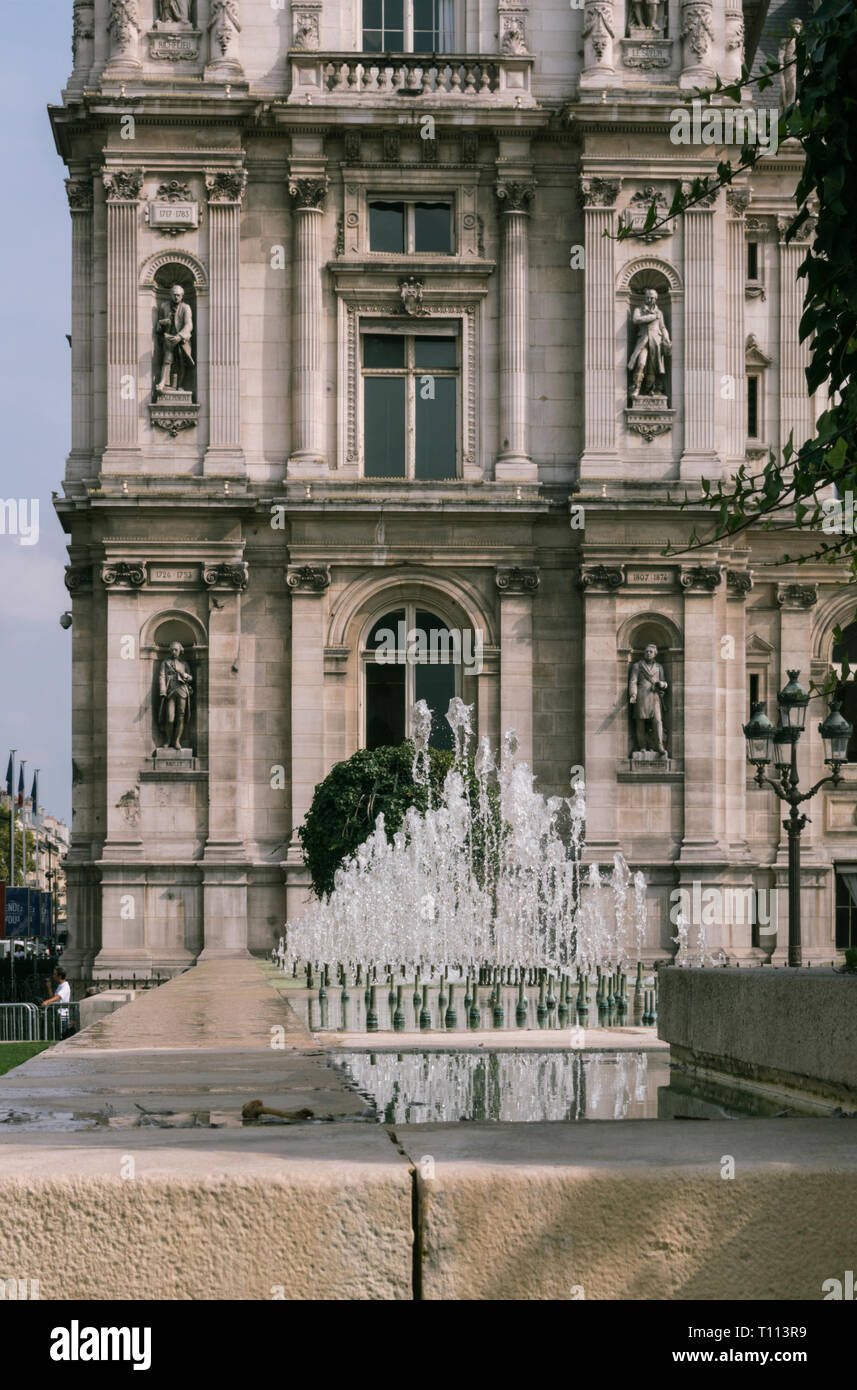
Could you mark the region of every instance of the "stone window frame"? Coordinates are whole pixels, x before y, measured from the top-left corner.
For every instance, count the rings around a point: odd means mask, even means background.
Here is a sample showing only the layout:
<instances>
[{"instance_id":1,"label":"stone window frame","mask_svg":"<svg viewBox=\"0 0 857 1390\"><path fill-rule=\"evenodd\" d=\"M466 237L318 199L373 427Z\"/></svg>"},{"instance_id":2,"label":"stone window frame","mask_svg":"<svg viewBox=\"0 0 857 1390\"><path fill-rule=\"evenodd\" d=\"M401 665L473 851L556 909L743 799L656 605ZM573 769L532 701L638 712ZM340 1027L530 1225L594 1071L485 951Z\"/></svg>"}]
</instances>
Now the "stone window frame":
<instances>
[{"instance_id":1,"label":"stone window frame","mask_svg":"<svg viewBox=\"0 0 857 1390\"><path fill-rule=\"evenodd\" d=\"M479 259L480 223L477 208L479 168L433 168L421 165L401 166L378 165L356 168L349 166L343 170L343 253L339 260L357 258L368 264L412 270L417 265L428 265L435 269L453 269L462 262L469 263ZM404 252L394 255L369 249L369 200L410 202L449 199L452 205L452 238L455 249L451 252ZM403 140L409 137L419 142L421 138L418 126L403 125L397 132Z\"/></svg>"},{"instance_id":2,"label":"stone window frame","mask_svg":"<svg viewBox=\"0 0 857 1390\"><path fill-rule=\"evenodd\" d=\"M459 623L444 610L442 595L440 603L423 595L416 597L398 597L384 601L386 590L377 596L378 602L372 605L370 618L361 625L357 647L358 669L358 735L360 748L365 749L367 745L367 732L366 725L368 701L367 696L366 672L368 664L378 664L371 660L373 653L367 646L368 638L376 623L388 613L404 607L408 623L410 610L430 611L448 629L457 628ZM405 739L413 737L411 717L414 702L410 698L414 693L413 680L407 673L414 668L406 666L405 719ZM464 672L462 667L455 666L455 696L462 697ZM432 711L443 716L446 711Z\"/></svg>"},{"instance_id":3,"label":"stone window frame","mask_svg":"<svg viewBox=\"0 0 857 1390\"><path fill-rule=\"evenodd\" d=\"M459 396L460 403L459 438L459 469L457 478L432 482L411 479L388 479L366 478L364 474L362 380L360 338L367 325L377 325L379 330L392 326L402 333L419 333L421 316L403 316L397 287L387 299L380 294L370 300L354 292L339 290L338 320L340 401L337 460L338 471L347 472L368 486L422 486L445 487L480 479L478 414L479 378L479 318L476 300L456 301L446 296L436 301L433 296L428 300L429 310L425 321L434 328L451 324L460 343Z\"/></svg>"},{"instance_id":4,"label":"stone window frame","mask_svg":"<svg viewBox=\"0 0 857 1390\"><path fill-rule=\"evenodd\" d=\"M745 351L745 363L747 415L745 422L746 448L754 451L767 450L767 428L768 424L767 413L768 406L766 384L766 373L772 362L772 358L766 355L760 347L755 335L751 333L746 340ZM757 433L753 437L749 432L749 380L754 377L758 383L757 390Z\"/></svg>"},{"instance_id":5,"label":"stone window frame","mask_svg":"<svg viewBox=\"0 0 857 1390\"><path fill-rule=\"evenodd\" d=\"M466 0L454 0L455 12L455 41L453 49L449 51L454 54L467 52L466 45L467 21L467 7ZM371 54L363 48L363 9L362 0L356 0L353 7L354 23L354 49L356 53L377 58L384 57L383 53L379 54ZM406 42L409 28L407 11L410 7L411 13L410 29L411 41L411 48L404 47L400 52L413 54L413 0L403 0L404 20L404 30L403 43ZM421 56L430 57L426 54Z\"/></svg>"},{"instance_id":6,"label":"stone window frame","mask_svg":"<svg viewBox=\"0 0 857 1390\"><path fill-rule=\"evenodd\" d=\"M366 230L367 238L371 244L371 207L373 203L384 202L397 202L402 204L405 210L404 227L405 239L407 243L413 239L415 231L415 209L417 204L430 202L450 206L450 237L454 247L451 251L413 251L406 249L400 252L377 251L368 246L367 256L388 259L399 257L441 259L457 256L457 199L455 193L410 194L403 196L386 194L382 196L371 191L366 192Z\"/></svg>"}]
</instances>

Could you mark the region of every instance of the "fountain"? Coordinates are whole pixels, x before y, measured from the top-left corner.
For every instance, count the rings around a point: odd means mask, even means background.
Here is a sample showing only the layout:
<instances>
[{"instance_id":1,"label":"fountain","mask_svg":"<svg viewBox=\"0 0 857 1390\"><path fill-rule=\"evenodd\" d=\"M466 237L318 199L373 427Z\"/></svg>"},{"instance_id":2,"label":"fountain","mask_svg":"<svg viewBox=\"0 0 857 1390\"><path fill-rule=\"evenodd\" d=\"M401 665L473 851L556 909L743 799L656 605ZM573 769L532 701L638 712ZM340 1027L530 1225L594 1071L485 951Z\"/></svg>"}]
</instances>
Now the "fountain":
<instances>
[{"instance_id":1,"label":"fountain","mask_svg":"<svg viewBox=\"0 0 857 1390\"><path fill-rule=\"evenodd\" d=\"M390 842L381 814L370 837L337 870L333 892L310 904L300 920L286 925L286 952L290 960L337 972L336 979L375 971L409 980L472 978L476 986L489 971L491 984L515 971L540 984L540 1009L547 1009L546 987L554 1006L553 982L575 974L578 980L577 1014L587 1016L589 974L598 966L609 976L619 976L642 956L646 923L645 879L616 854L609 874L594 864L583 867L585 807L583 782L575 781L571 797L545 797L535 790L528 765L517 759L517 737L507 732L498 768L487 738L480 739L469 777L473 708L454 698L446 717L453 733L455 754L439 802L421 813L412 807ZM428 744L432 715L424 700L414 706L414 779L429 787Z\"/></svg>"}]
</instances>

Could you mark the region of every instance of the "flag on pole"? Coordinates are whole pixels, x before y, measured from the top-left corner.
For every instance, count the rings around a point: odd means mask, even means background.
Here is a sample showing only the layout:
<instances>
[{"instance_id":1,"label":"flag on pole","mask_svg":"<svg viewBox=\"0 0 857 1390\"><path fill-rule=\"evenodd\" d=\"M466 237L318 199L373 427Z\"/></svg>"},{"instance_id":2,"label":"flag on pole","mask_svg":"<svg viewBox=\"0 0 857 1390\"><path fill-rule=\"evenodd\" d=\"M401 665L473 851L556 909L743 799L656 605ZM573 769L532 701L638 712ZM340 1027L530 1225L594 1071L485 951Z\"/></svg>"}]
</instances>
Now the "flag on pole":
<instances>
[{"instance_id":1,"label":"flag on pole","mask_svg":"<svg viewBox=\"0 0 857 1390\"><path fill-rule=\"evenodd\" d=\"M17 797L17 805L19 809L23 808L25 796L24 773L24 765L22 761L20 766Z\"/></svg>"},{"instance_id":2,"label":"flag on pole","mask_svg":"<svg viewBox=\"0 0 857 1390\"><path fill-rule=\"evenodd\" d=\"M34 824L38 824L38 775L39 769L36 769L34 773L31 793L32 813Z\"/></svg>"},{"instance_id":3,"label":"flag on pole","mask_svg":"<svg viewBox=\"0 0 857 1390\"><path fill-rule=\"evenodd\" d=\"M11 800L14 795L14 752L10 752L6 776L6 793Z\"/></svg>"}]
</instances>

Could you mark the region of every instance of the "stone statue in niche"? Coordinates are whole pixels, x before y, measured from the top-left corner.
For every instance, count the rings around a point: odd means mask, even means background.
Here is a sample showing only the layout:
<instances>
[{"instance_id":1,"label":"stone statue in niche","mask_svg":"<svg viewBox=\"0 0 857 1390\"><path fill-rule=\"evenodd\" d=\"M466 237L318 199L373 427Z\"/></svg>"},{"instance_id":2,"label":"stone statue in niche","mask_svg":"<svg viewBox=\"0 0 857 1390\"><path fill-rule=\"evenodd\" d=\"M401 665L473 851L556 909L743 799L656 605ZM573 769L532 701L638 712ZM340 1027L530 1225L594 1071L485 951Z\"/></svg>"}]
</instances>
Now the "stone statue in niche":
<instances>
[{"instance_id":1,"label":"stone statue in niche","mask_svg":"<svg viewBox=\"0 0 857 1390\"><path fill-rule=\"evenodd\" d=\"M190 370L194 365L190 344L193 333L193 314L190 306L184 300L184 288L175 284L171 290L171 303L162 310L158 322L158 334L162 349L161 364L161 375L156 387L157 394L162 395L169 392L186 391L185 381L190 379Z\"/></svg>"},{"instance_id":2,"label":"stone statue in niche","mask_svg":"<svg viewBox=\"0 0 857 1390\"><path fill-rule=\"evenodd\" d=\"M653 752L662 757L668 756L664 738L663 699L668 687L662 666L657 660L657 647L650 643L645 649L643 658L633 663L630 672L628 698L634 725L636 752L642 753Z\"/></svg>"},{"instance_id":3,"label":"stone statue in niche","mask_svg":"<svg viewBox=\"0 0 857 1390\"><path fill-rule=\"evenodd\" d=\"M190 11L190 0L157 0L157 20L159 25L180 25L188 28L192 27Z\"/></svg>"},{"instance_id":4,"label":"stone statue in niche","mask_svg":"<svg viewBox=\"0 0 857 1390\"><path fill-rule=\"evenodd\" d=\"M661 0L631 0L630 11L630 29L641 29L651 32L662 32L664 27L661 15Z\"/></svg>"},{"instance_id":5,"label":"stone statue in niche","mask_svg":"<svg viewBox=\"0 0 857 1390\"><path fill-rule=\"evenodd\" d=\"M661 310L658 306L658 293L653 289L646 289L644 297L644 304L634 309L631 322L638 327L637 339L628 363L628 369L632 379L630 395L634 402L640 395L653 396L666 396L667 358L671 351L671 339Z\"/></svg>"},{"instance_id":6,"label":"stone statue in niche","mask_svg":"<svg viewBox=\"0 0 857 1390\"><path fill-rule=\"evenodd\" d=\"M803 25L800 19L791 20L787 37L780 43L779 50L781 101L783 109L787 109L795 104L797 89L796 39L803 31Z\"/></svg>"},{"instance_id":7,"label":"stone statue in niche","mask_svg":"<svg viewBox=\"0 0 857 1390\"><path fill-rule=\"evenodd\" d=\"M181 738L190 719L192 698L191 689L193 675L188 665L182 660L184 649L180 642L176 641L170 645L170 657L161 662L159 674L159 688L160 702L158 722L166 748L181 750Z\"/></svg>"}]
</instances>

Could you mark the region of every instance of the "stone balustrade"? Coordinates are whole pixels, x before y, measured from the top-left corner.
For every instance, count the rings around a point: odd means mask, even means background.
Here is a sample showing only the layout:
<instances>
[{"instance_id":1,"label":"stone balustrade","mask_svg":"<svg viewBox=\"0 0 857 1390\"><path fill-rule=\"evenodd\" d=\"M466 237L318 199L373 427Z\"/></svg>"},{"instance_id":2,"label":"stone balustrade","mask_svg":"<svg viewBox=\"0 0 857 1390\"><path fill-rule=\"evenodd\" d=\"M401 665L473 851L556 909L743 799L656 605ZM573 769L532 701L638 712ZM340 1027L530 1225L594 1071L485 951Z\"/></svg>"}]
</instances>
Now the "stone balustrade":
<instances>
[{"instance_id":1,"label":"stone balustrade","mask_svg":"<svg viewBox=\"0 0 857 1390\"><path fill-rule=\"evenodd\" d=\"M526 55L489 57L473 55L388 54L384 55L312 53L294 51L291 55L292 84L289 102L293 104L352 101L371 103L404 97L428 97L451 101L461 99L470 103L477 101L494 106L537 107L531 91L532 56Z\"/></svg>"}]
</instances>

